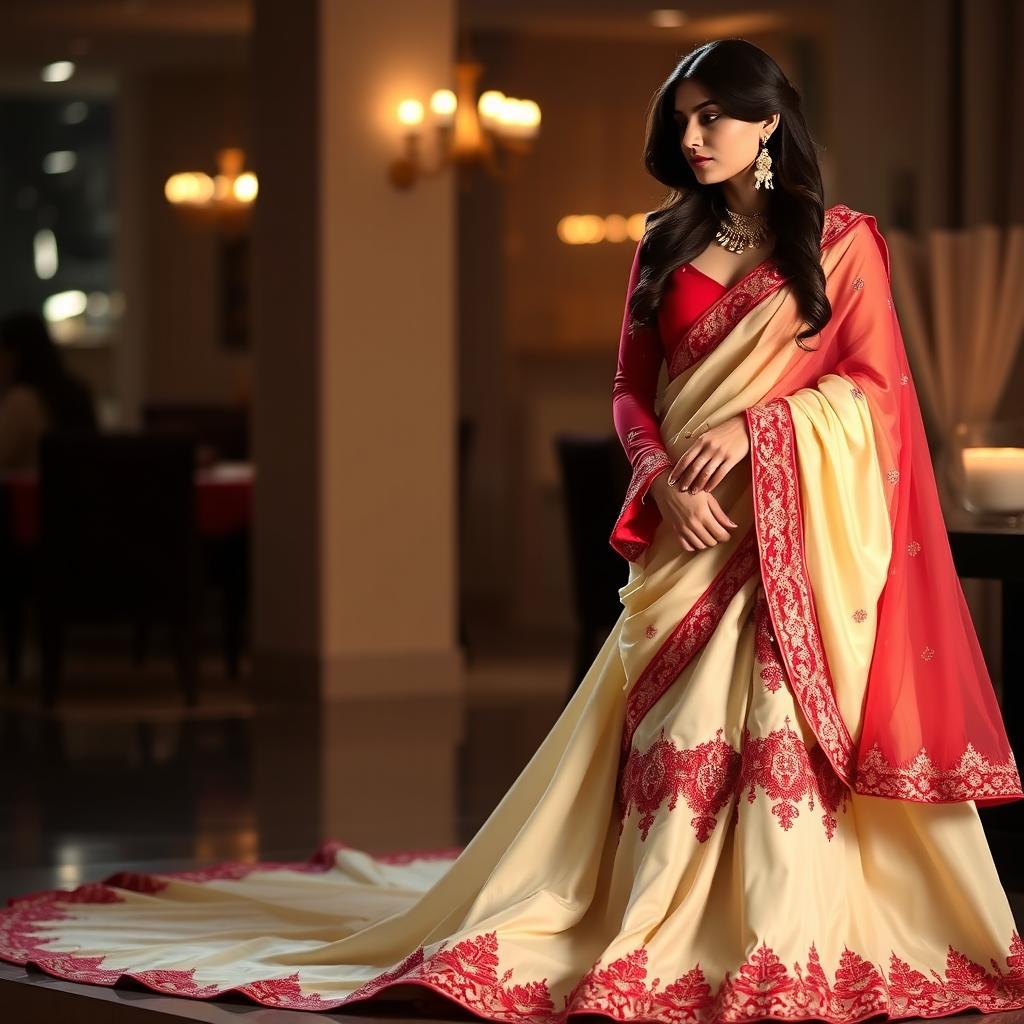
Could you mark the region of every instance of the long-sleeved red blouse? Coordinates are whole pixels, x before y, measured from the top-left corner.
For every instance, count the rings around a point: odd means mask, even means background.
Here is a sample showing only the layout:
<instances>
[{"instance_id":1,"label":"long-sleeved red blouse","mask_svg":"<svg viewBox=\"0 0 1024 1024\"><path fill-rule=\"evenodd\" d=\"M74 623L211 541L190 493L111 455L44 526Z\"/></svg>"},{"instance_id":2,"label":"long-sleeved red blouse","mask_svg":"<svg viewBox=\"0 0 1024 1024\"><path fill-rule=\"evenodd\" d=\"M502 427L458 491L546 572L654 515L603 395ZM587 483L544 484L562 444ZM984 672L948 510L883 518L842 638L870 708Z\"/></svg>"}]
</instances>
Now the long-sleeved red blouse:
<instances>
[{"instance_id":1,"label":"long-sleeved red blouse","mask_svg":"<svg viewBox=\"0 0 1024 1024\"><path fill-rule=\"evenodd\" d=\"M610 538L611 546L627 559L635 559L649 543L660 520L660 511L654 501L644 501L654 478L674 464L664 448L654 404L662 361L670 360L675 347L691 324L728 289L689 264L683 264L671 275L659 308L656 327L643 327L630 334L628 300L638 280L640 267L640 247L638 243L630 273L612 393L615 429L632 466L632 476L621 511Z\"/></svg>"}]
</instances>

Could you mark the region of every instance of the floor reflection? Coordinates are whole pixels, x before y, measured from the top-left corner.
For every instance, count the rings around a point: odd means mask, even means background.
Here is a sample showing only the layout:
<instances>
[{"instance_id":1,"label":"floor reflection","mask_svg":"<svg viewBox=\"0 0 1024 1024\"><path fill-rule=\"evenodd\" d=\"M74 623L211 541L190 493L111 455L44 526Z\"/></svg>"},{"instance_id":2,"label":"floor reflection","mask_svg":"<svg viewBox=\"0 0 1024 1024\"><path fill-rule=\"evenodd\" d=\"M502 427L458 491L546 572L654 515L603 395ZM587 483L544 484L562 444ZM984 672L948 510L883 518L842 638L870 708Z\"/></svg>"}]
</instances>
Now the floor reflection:
<instances>
[{"instance_id":1,"label":"floor reflection","mask_svg":"<svg viewBox=\"0 0 1024 1024\"><path fill-rule=\"evenodd\" d=\"M564 706L565 665L551 660L539 673L537 664L490 663L468 673L466 698L355 700L324 705L297 697L270 705L254 698L245 682L234 683L206 674L199 707L184 708L175 680L149 671L135 675L117 667L77 679L52 711L42 710L30 686L0 693L0 768L14 783L0 793L0 899L38 889L75 886L121 869L174 870L226 860L294 860L309 857L322 839L331 837L374 852L464 845L478 829L541 742Z\"/></svg>"}]
</instances>

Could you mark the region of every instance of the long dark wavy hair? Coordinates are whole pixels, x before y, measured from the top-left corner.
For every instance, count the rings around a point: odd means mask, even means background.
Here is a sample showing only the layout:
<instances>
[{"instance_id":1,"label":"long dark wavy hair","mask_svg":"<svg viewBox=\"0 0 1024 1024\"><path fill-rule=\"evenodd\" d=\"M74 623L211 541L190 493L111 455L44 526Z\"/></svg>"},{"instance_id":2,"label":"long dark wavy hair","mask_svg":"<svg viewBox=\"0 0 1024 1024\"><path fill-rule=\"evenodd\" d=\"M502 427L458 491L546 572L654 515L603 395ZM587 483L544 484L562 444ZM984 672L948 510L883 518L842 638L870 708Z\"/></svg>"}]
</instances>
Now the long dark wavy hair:
<instances>
[{"instance_id":1,"label":"long dark wavy hair","mask_svg":"<svg viewBox=\"0 0 1024 1024\"><path fill-rule=\"evenodd\" d=\"M720 222L727 219L724 196L720 184L701 185L687 161L680 144L680 130L674 118L676 88L684 78L697 80L728 116L750 122L766 120L778 111L781 117L766 146L772 158L773 189L768 191L767 222L776 238L772 259L793 292L806 327L795 337L796 344L806 349L800 340L817 334L829 321L833 312L826 296L820 250L825 208L820 168L815 148L800 107L800 96L774 59L759 47L742 38L724 38L704 44L683 57L652 98L647 117L644 163L651 176L671 189L657 210L649 214L641 248L641 273L629 301L631 327L653 325L671 273L703 251L713 240Z\"/></svg>"}]
</instances>

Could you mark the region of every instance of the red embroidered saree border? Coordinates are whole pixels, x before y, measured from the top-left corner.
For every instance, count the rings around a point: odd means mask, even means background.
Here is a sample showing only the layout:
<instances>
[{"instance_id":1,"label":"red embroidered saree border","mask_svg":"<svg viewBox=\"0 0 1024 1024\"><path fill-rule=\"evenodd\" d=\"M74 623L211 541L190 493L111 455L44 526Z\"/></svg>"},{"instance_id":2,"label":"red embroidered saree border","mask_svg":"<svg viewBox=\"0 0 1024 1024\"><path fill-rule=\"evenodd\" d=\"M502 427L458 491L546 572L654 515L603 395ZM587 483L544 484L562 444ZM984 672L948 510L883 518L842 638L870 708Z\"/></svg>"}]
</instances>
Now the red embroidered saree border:
<instances>
[{"instance_id":1,"label":"red embroidered saree border","mask_svg":"<svg viewBox=\"0 0 1024 1024\"><path fill-rule=\"evenodd\" d=\"M792 691L838 777L851 786L855 775L855 745L839 710L818 622L805 558L796 446L790 407L783 397L745 409L749 433L753 485L754 527L760 551L760 563L769 612Z\"/></svg>"},{"instance_id":2,"label":"red embroidered saree border","mask_svg":"<svg viewBox=\"0 0 1024 1024\"><path fill-rule=\"evenodd\" d=\"M36 967L55 978L109 987L128 977L154 992L200 1000L233 994L261 1006L286 1010L322 1012L370 1000L394 986L420 986L487 1020L509 1024L571 1024L577 1015L598 1013L622 1022L721 1024L742 1021L824 1020L831 1024L859 1024L882 1013L890 1018L948 1016L971 1008L988 1013L1024 1008L1024 945L1016 929L1000 952L1006 968L990 957L991 971L951 944L947 948L944 976L931 967L931 979L893 951L886 975L871 961L847 946L834 968L835 981L829 977L812 941L805 969L795 962L792 975L765 939L713 988L698 961L666 986L648 978L648 950L643 944L604 966L599 958L586 968L558 1006L546 979L512 978L512 968L501 972L500 938L497 930L470 935L450 945L447 939L429 951L422 945L345 996L324 996L309 987L298 969L283 977L254 980L233 986L201 985L195 980L196 968L137 970L103 967L104 957L47 950L45 927L69 917L75 904L122 902L124 898L107 884L91 883L75 890L17 902L0 912L0 959Z\"/></svg>"},{"instance_id":3,"label":"red embroidered saree border","mask_svg":"<svg viewBox=\"0 0 1024 1024\"><path fill-rule=\"evenodd\" d=\"M905 765L893 765L884 755L876 742L867 752L861 752L854 789L857 793L895 799L934 803L955 802L968 800L993 805L1024 797L1012 748L1005 762L992 762L979 753L969 741L958 763L946 770L939 769L928 755L925 746Z\"/></svg>"},{"instance_id":4,"label":"red embroidered saree border","mask_svg":"<svg viewBox=\"0 0 1024 1024\"><path fill-rule=\"evenodd\" d=\"M741 541L720 572L663 643L628 693L624 719L620 768L628 756L636 729L646 715L673 683L714 632L727 606L741 586L758 570L758 556L755 532L752 528Z\"/></svg>"},{"instance_id":5,"label":"red embroidered saree border","mask_svg":"<svg viewBox=\"0 0 1024 1024\"><path fill-rule=\"evenodd\" d=\"M669 363L669 377L673 378L712 352L746 314L785 283L774 258L770 257L753 269L719 297L687 330L673 351ZM843 204L836 204L825 211L821 245L822 251L837 241L865 215Z\"/></svg>"}]
</instances>

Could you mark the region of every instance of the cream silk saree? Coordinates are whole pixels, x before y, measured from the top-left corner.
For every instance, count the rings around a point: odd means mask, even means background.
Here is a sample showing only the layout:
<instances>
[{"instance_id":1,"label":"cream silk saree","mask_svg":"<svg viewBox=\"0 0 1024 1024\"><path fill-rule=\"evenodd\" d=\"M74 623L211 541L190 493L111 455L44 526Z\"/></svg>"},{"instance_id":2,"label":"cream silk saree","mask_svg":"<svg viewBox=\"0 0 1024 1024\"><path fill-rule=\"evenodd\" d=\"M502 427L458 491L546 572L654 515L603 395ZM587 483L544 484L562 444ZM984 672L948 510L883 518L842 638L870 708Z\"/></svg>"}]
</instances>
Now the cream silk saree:
<instances>
[{"instance_id":1,"label":"cream silk saree","mask_svg":"<svg viewBox=\"0 0 1024 1024\"><path fill-rule=\"evenodd\" d=\"M231 990L267 1006L323 1011L372 999L447 998L488 1020L544 1024L595 1012L622 1021L683 1022L886 1019L1024 1008L1024 948L988 849L976 804L1020 798L1020 782L949 557L904 352L889 291L887 254L873 219L841 205L827 210L821 253L834 320L806 352L792 342L800 326L795 301L769 259L726 293L686 332L657 405L663 438L674 459L706 428L743 411L751 433L751 458L730 471L715 493L739 529L717 546L686 553L663 524L631 549L622 613L569 704L495 810L464 849L376 857L340 842L326 843L308 862L217 866L187 874L119 874L74 890L21 896L0 913L0 957L66 978L109 985L126 975L155 990L206 999ZM640 492L631 486L623 515Z\"/></svg>"}]
</instances>

